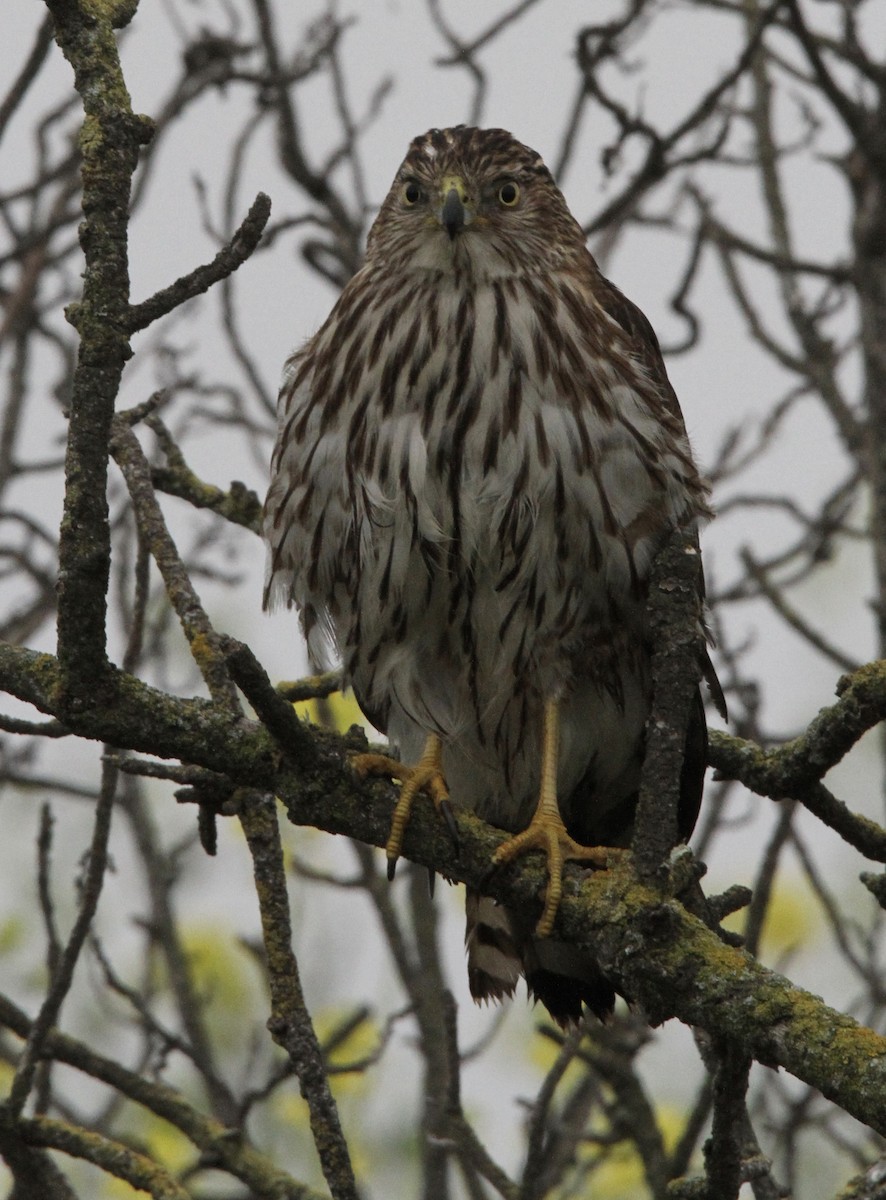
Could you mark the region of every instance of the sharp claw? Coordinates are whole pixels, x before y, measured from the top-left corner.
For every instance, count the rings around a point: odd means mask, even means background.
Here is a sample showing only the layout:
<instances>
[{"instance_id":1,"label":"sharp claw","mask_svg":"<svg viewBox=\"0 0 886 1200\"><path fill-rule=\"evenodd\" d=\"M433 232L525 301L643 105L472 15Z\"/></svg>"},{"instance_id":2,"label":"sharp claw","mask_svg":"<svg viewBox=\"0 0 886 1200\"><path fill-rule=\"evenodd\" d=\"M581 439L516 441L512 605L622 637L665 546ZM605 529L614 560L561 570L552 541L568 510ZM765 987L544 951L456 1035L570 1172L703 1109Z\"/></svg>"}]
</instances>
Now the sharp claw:
<instances>
[{"instance_id":1,"label":"sharp claw","mask_svg":"<svg viewBox=\"0 0 886 1200\"><path fill-rule=\"evenodd\" d=\"M447 797L439 801L438 810L446 825L452 841L456 850L460 849L460 838L452 806Z\"/></svg>"},{"instance_id":2,"label":"sharp claw","mask_svg":"<svg viewBox=\"0 0 886 1200\"><path fill-rule=\"evenodd\" d=\"M359 776L380 775L401 781L400 793L393 812L387 845L387 874L389 881L393 880L405 830L408 824L413 803L419 792L425 792L430 798L443 819L457 849L459 845L458 832L442 772L441 758L442 750L440 740L436 735L429 735L419 762L412 766L402 764L386 755L371 753L358 755L351 760L352 767Z\"/></svg>"}]
</instances>

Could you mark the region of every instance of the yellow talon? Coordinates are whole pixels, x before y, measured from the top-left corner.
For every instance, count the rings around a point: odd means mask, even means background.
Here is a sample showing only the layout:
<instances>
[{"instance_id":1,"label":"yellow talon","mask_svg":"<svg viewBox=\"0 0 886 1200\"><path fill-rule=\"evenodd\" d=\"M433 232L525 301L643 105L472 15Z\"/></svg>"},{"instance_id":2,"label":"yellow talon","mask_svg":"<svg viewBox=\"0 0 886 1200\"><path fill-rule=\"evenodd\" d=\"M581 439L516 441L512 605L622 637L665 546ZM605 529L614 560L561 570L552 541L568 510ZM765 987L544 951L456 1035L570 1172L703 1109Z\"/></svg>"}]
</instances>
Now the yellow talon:
<instances>
[{"instance_id":1,"label":"yellow talon","mask_svg":"<svg viewBox=\"0 0 886 1200\"><path fill-rule=\"evenodd\" d=\"M557 800L557 771L559 752L559 713L557 701L547 701L544 710L541 779L538 805L527 828L501 844L493 855L493 866L497 868L534 849L542 849L547 856L548 878L543 912L536 927L536 936L545 937L551 933L562 894L562 867L565 860L587 861L598 867L605 867L613 852L611 848L582 846L569 835L562 820Z\"/></svg>"},{"instance_id":2,"label":"yellow talon","mask_svg":"<svg viewBox=\"0 0 886 1200\"><path fill-rule=\"evenodd\" d=\"M539 849L545 851L547 858L548 878L543 911L535 930L537 937L550 936L562 894L562 867L565 860L578 860L590 862L594 867L605 867L611 855L619 852L608 847L588 847L576 842L567 832L558 811L554 819L547 816L540 817L538 808L528 828L499 845L493 856L493 866L497 868L511 862L528 851Z\"/></svg>"},{"instance_id":3,"label":"yellow talon","mask_svg":"<svg viewBox=\"0 0 886 1200\"><path fill-rule=\"evenodd\" d=\"M352 758L352 766L361 778L371 774L400 780L402 785L394 811L386 847L389 880L393 878L396 864L400 854L404 834L416 795L422 790L429 796L455 836L456 832L449 800L449 794L442 769L442 743L437 735L429 735L418 763L413 766L407 766L386 755L371 753L361 754Z\"/></svg>"}]
</instances>

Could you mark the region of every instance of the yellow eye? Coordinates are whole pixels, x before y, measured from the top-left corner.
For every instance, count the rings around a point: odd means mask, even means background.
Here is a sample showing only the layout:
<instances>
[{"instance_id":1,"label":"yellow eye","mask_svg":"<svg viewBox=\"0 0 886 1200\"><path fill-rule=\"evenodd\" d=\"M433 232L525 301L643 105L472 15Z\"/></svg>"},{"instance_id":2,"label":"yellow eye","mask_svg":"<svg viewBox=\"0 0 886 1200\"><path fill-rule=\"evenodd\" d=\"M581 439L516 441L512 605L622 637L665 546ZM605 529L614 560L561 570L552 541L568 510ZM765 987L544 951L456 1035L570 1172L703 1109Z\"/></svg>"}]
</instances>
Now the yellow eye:
<instances>
[{"instance_id":1,"label":"yellow eye","mask_svg":"<svg viewBox=\"0 0 886 1200\"><path fill-rule=\"evenodd\" d=\"M402 198L406 205L412 206L418 203L422 197L422 191L419 185L413 180L406 182L402 190Z\"/></svg>"},{"instance_id":2,"label":"yellow eye","mask_svg":"<svg viewBox=\"0 0 886 1200\"><path fill-rule=\"evenodd\" d=\"M511 181L502 184L499 189L498 194L499 201L505 206L510 207L514 207L518 203L520 196L520 190L517 184Z\"/></svg>"}]
</instances>

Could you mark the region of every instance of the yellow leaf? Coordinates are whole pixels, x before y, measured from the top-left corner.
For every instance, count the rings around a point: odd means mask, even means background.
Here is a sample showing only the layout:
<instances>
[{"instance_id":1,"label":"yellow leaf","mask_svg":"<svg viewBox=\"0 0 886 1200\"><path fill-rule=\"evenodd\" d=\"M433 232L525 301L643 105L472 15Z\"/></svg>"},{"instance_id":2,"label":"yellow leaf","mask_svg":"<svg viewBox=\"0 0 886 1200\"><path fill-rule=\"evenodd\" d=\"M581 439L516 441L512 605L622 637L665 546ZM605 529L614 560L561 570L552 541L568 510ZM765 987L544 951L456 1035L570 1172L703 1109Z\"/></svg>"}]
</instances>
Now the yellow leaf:
<instances>
[{"instance_id":1,"label":"yellow leaf","mask_svg":"<svg viewBox=\"0 0 886 1200\"><path fill-rule=\"evenodd\" d=\"M778 879L773 888L763 928L761 943L761 956L769 960L779 959L785 954L806 946L812 942L820 925L818 909L807 884L802 878L782 878ZM725 928L744 933L746 926L748 910L744 909L727 917L723 923Z\"/></svg>"},{"instance_id":2,"label":"yellow leaf","mask_svg":"<svg viewBox=\"0 0 886 1200\"><path fill-rule=\"evenodd\" d=\"M297 714L315 724L333 728L340 732L345 733L354 724L364 727L368 733L374 732L362 713L352 691L348 690L344 692L336 692L325 698L297 702L293 706Z\"/></svg>"}]
</instances>

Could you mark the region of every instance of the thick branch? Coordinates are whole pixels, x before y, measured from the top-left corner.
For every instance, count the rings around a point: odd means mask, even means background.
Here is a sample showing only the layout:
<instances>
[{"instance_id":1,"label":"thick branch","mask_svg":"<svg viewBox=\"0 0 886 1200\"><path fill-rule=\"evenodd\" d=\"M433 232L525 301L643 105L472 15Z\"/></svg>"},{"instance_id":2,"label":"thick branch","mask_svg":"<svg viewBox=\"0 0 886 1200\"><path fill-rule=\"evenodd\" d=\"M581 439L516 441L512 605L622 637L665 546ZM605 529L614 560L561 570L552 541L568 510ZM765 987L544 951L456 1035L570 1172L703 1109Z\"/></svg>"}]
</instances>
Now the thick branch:
<instances>
[{"instance_id":1,"label":"thick branch","mask_svg":"<svg viewBox=\"0 0 886 1200\"><path fill-rule=\"evenodd\" d=\"M593 875L571 866L566 871L556 934L566 940L590 946L602 965L657 1022L671 1016L730 1040L764 1064L780 1065L880 1132L886 1132L886 1041L725 943L680 905L641 883L629 861ZM273 792L284 801L292 823L310 825L381 847L387 842L394 792L390 784L359 784L343 757L364 743L317 730L315 761L295 766L278 754L264 729L252 722L234 719L212 702L170 698L121 673L112 673L117 695L106 710L84 709L71 731L128 748L189 761L226 774L236 783ZM458 815L460 846L456 848L430 806L417 805L405 834L403 855L450 878L482 889L508 905L538 915L546 879L542 864L528 861L489 878L489 861L503 835L470 814ZM810 773L823 772L881 715L886 702L886 665L873 663L845 680L839 703L819 716L803 738L785 748L788 777L808 786ZM57 659L0 644L0 679L8 689L54 715L61 673ZM811 767L793 747L806 741Z\"/></svg>"},{"instance_id":2,"label":"thick branch","mask_svg":"<svg viewBox=\"0 0 886 1200\"><path fill-rule=\"evenodd\" d=\"M10 1195L11 1200L77 1200L76 1194L58 1168L46 1152L27 1143L17 1123L8 1118L0 1120L0 1154L12 1174L14 1185Z\"/></svg>"},{"instance_id":3,"label":"thick branch","mask_svg":"<svg viewBox=\"0 0 886 1200\"><path fill-rule=\"evenodd\" d=\"M653 646L652 658L653 702L646 730L646 767L642 775L633 845L639 871L648 877L657 871L679 839L678 814L681 772L686 752L686 733L698 686L699 662L704 652L700 616L700 555L692 538L680 533L673 535L657 555L653 567L648 608Z\"/></svg>"},{"instance_id":4,"label":"thick branch","mask_svg":"<svg viewBox=\"0 0 886 1200\"><path fill-rule=\"evenodd\" d=\"M127 15L114 5L91 5L88 13L80 4L51 0L49 7L55 22L55 38L74 69L76 87L85 107L81 139L84 220L79 235L85 259L83 298L66 313L80 335L80 349L73 381L65 469L66 489L59 548L59 655L72 701L87 702L95 698L97 680L106 661L105 642L106 597L110 559L110 540L106 492L109 427L124 365L130 354L126 325L129 291L127 231L131 177L136 167L140 146L150 140L151 122L133 114L121 69L113 27Z\"/></svg>"},{"instance_id":5,"label":"thick branch","mask_svg":"<svg viewBox=\"0 0 886 1200\"><path fill-rule=\"evenodd\" d=\"M137 1190L147 1192L156 1200L190 1200L191 1193L181 1185L165 1170L150 1158L133 1150L121 1142L66 1122L45 1117L21 1119L18 1127L23 1141L30 1145L56 1150L91 1163L111 1175L124 1180Z\"/></svg>"}]
</instances>

